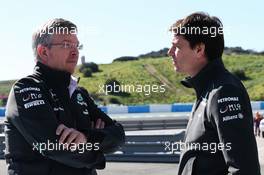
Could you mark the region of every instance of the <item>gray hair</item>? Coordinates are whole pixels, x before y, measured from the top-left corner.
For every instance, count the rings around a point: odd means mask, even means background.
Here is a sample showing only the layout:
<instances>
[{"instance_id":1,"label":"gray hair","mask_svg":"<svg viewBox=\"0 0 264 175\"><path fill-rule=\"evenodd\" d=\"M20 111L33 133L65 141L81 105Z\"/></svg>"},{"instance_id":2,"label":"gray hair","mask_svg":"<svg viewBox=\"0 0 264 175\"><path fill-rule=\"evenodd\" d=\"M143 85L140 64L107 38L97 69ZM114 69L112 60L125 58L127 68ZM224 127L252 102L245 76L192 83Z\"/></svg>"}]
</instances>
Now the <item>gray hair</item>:
<instances>
[{"instance_id":1,"label":"gray hair","mask_svg":"<svg viewBox=\"0 0 264 175\"><path fill-rule=\"evenodd\" d=\"M49 47L52 41L53 34L77 34L77 26L73 23L67 20L60 18L55 18L45 23L44 25L37 29L36 33L35 31L32 37L32 47L35 58L39 61L40 61L40 58L37 52L37 49L38 45L41 45Z\"/></svg>"}]
</instances>

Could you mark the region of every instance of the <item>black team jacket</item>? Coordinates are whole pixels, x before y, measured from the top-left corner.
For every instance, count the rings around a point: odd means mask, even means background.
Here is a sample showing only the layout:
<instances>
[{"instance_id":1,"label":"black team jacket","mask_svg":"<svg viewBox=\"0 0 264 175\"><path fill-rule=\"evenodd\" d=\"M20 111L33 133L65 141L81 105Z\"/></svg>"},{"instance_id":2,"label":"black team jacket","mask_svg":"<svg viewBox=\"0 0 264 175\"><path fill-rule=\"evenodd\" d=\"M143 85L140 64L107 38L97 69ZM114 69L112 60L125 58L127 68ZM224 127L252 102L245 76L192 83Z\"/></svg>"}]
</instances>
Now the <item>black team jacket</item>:
<instances>
[{"instance_id":1,"label":"black team jacket","mask_svg":"<svg viewBox=\"0 0 264 175\"><path fill-rule=\"evenodd\" d=\"M33 74L16 82L11 89L6 108L6 124L5 128L6 146L6 151L5 155L7 162L9 175L85 175L96 174L95 169L103 169L105 166L105 160L104 153L113 152L123 145L125 137L123 127L118 123L114 121L97 107L84 88L78 87L77 80L72 77L70 73L54 70L38 62L36 66ZM71 151L63 149L63 145L59 145L59 137L56 133L56 129L61 123L70 128L73 128L83 133L87 136L87 144L73 146ZM96 122L100 117L106 124L104 129L95 129L91 127L91 121Z\"/></svg>"},{"instance_id":2,"label":"black team jacket","mask_svg":"<svg viewBox=\"0 0 264 175\"><path fill-rule=\"evenodd\" d=\"M182 152L179 166L178 175L260 175L260 169L256 142L253 130L253 121L252 110L249 97L245 88L239 79L226 70L221 59L216 59L207 64L195 77L183 79L182 84L190 88L194 88L196 93L197 99L193 107L186 131L185 143L182 147Z\"/></svg>"}]
</instances>

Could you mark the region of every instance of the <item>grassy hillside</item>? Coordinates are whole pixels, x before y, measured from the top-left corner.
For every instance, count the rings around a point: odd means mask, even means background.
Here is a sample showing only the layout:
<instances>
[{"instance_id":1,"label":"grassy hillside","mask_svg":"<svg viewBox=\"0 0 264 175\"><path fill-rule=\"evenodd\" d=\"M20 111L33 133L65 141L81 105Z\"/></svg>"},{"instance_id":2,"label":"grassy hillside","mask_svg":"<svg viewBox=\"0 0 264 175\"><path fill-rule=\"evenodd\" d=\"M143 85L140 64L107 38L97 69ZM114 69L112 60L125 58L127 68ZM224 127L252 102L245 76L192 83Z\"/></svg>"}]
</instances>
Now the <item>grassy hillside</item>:
<instances>
[{"instance_id":1,"label":"grassy hillside","mask_svg":"<svg viewBox=\"0 0 264 175\"><path fill-rule=\"evenodd\" d=\"M100 90L99 86L103 85L108 78L115 78L124 85L130 84L135 85L139 84L143 85L148 84L153 84L160 85L162 84L159 77L164 77L175 87L171 88L167 87L165 93L151 93L151 95L145 95L145 93L131 93L130 96L101 96L104 98L115 98L123 104L138 104L161 103L188 102L193 101L195 97L192 89L185 88L180 84L180 80L184 78L184 75L176 73L173 69L171 58L165 57L166 58L152 59L144 59L126 62L115 62L111 64L100 65L101 72L93 74L93 77L89 78L83 78L81 74L77 73L81 78L80 84L88 89L92 94L98 94ZM264 100L264 56L248 55L225 55L223 59L226 66L230 71L244 70L247 80L243 81L249 93L252 100ZM146 68L150 66L154 68L157 76L153 76Z\"/></svg>"},{"instance_id":2,"label":"grassy hillside","mask_svg":"<svg viewBox=\"0 0 264 175\"><path fill-rule=\"evenodd\" d=\"M170 59L161 58L159 59L143 59L135 61L123 62L115 62L111 64L104 65L100 65L101 72L97 73L94 73L92 78L84 78L81 74L77 74L81 77L80 84L88 89L90 93L99 93L100 89L99 87L103 85L107 79L114 78L119 81L123 85L135 85L135 90L137 86L144 88L145 85L145 91L140 93L140 89L135 92L131 92L129 96L119 96L103 95L100 93L103 98L115 98L123 104L138 104L161 103L172 103L178 101L186 102L193 100L194 94L192 90L180 87L179 80L183 78L183 75L175 74ZM174 89L169 89L166 87L165 93L152 92L149 96L148 85L154 85L159 86L163 84L156 78L147 71L145 67L146 65L150 65L157 69L158 74L162 75L175 85ZM161 88L158 89L161 90Z\"/></svg>"},{"instance_id":3,"label":"grassy hillside","mask_svg":"<svg viewBox=\"0 0 264 175\"><path fill-rule=\"evenodd\" d=\"M106 104L111 100L118 101L123 104L139 104L162 103L187 102L192 102L195 97L193 89L184 88L180 83L180 80L184 78L184 75L176 73L173 69L172 61L168 56L163 58L147 59L140 59L135 61L119 62L115 62L111 64L105 64L99 65L100 72L94 73L92 77L88 78L84 78L80 72L76 71L76 75L81 77L80 85L85 87L95 97L105 101ZM226 66L230 71L244 70L247 80L243 81L249 93L252 100L264 100L264 56L248 55L225 55L223 59ZM130 93L118 95L105 95L100 88L104 85L106 80L114 78L120 82L123 86L126 85L134 86L134 93L131 88ZM149 95L149 86L157 85L155 91L162 90L160 87L163 83L167 84L165 92L153 92ZM10 87L10 83L6 82L2 82L0 85L0 93L6 93L8 88ZM145 91L139 88L145 88Z\"/></svg>"},{"instance_id":4,"label":"grassy hillside","mask_svg":"<svg viewBox=\"0 0 264 175\"><path fill-rule=\"evenodd\" d=\"M0 95L8 95L9 92L11 87L15 81L16 80L12 80L8 81L0 81Z\"/></svg>"}]
</instances>

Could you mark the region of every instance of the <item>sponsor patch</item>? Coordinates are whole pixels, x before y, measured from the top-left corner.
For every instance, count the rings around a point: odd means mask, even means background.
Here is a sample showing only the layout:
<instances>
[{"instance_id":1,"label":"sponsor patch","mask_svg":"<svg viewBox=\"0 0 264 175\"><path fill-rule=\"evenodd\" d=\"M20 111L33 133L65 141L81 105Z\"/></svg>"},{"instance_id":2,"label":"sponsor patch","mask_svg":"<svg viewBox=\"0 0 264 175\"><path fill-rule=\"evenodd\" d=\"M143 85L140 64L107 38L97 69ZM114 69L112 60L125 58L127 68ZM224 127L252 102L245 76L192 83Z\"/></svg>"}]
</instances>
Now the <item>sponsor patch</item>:
<instances>
[{"instance_id":1,"label":"sponsor patch","mask_svg":"<svg viewBox=\"0 0 264 175\"><path fill-rule=\"evenodd\" d=\"M30 93L29 94L25 94L22 99L24 102L28 102L26 101L32 100L41 99L42 98L42 94Z\"/></svg>"},{"instance_id":2,"label":"sponsor patch","mask_svg":"<svg viewBox=\"0 0 264 175\"><path fill-rule=\"evenodd\" d=\"M218 103L221 103L235 101L239 101L239 98L237 97L224 97L226 98L222 98L218 100Z\"/></svg>"},{"instance_id":3,"label":"sponsor patch","mask_svg":"<svg viewBox=\"0 0 264 175\"><path fill-rule=\"evenodd\" d=\"M223 122L224 122L236 119L243 119L244 117L242 113L238 113L237 115L227 116L223 117Z\"/></svg>"},{"instance_id":4,"label":"sponsor patch","mask_svg":"<svg viewBox=\"0 0 264 175\"><path fill-rule=\"evenodd\" d=\"M227 112L229 108L228 107L228 106L223 107L225 108L220 108L220 113L222 114Z\"/></svg>"},{"instance_id":5,"label":"sponsor patch","mask_svg":"<svg viewBox=\"0 0 264 175\"><path fill-rule=\"evenodd\" d=\"M226 112L241 111L241 105L238 103L234 103L236 104L231 104L227 105L224 107L220 108L220 111L218 111L222 114L226 113Z\"/></svg>"},{"instance_id":6,"label":"sponsor patch","mask_svg":"<svg viewBox=\"0 0 264 175\"><path fill-rule=\"evenodd\" d=\"M45 104L44 100L37 100L24 104L25 109L31 108L31 107L35 106L44 105Z\"/></svg>"},{"instance_id":7,"label":"sponsor patch","mask_svg":"<svg viewBox=\"0 0 264 175\"><path fill-rule=\"evenodd\" d=\"M40 91L40 88L34 87L26 87L28 88L24 88L19 91L19 93L21 93L29 91Z\"/></svg>"}]
</instances>

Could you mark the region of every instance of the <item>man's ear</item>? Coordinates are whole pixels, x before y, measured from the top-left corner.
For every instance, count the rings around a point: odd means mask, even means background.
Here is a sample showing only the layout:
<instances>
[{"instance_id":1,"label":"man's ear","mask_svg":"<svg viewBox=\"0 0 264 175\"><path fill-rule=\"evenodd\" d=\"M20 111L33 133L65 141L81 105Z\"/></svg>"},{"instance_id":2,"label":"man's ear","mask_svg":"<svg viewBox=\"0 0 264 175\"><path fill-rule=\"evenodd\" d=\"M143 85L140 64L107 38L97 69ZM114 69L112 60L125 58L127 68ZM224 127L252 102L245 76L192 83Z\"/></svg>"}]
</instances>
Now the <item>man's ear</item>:
<instances>
[{"instance_id":1,"label":"man's ear","mask_svg":"<svg viewBox=\"0 0 264 175\"><path fill-rule=\"evenodd\" d=\"M46 63L48 60L48 51L47 47L44 46L39 44L37 47L37 53L43 63Z\"/></svg>"},{"instance_id":2,"label":"man's ear","mask_svg":"<svg viewBox=\"0 0 264 175\"><path fill-rule=\"evenodd\" d=\"M205 44L204 43L200 43L196 45L195 48L196 53L199 58L206 57L205 52Z\"/></svg>"}]
</instances>

